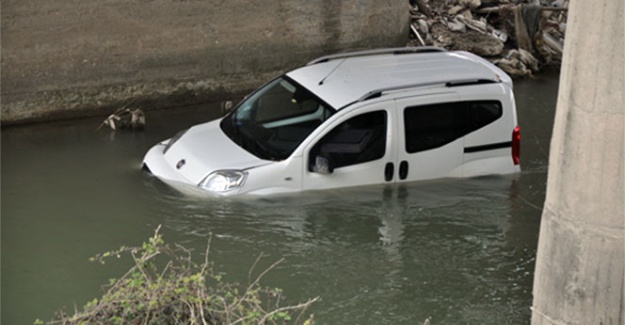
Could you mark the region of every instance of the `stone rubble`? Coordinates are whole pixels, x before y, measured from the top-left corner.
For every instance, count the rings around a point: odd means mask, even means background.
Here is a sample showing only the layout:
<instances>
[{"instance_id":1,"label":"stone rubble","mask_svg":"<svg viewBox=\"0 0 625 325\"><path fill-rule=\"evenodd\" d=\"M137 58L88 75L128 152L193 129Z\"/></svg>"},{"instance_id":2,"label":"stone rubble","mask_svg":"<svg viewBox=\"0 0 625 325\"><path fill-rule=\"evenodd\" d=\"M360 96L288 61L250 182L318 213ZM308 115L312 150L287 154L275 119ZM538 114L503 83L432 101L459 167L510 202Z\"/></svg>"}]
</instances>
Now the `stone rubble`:
<instances>
[{"instance_id":1,"label":"stone rubble","mask_svg":"<svg viewBox=\"0 0 625 325\"><path fill-rule=\"evenodd\" d=\"M561 62L569 0L419 0L410 0L411 24L411 35L408 46L436 46L452 50L461 50L468 51L486 58L514 77L530 76L547 67L559 67Z\"/></svg>"},{"instance_id":2,"label":"stone rubble","mask_svg":"<svg viewBox=\"0 0 625 325\"><path fill-rule=\"evenodd\" d=\"M145 124L145 114L141 109L137 108L128 108L122 107L112 114L107 117L100 125L97 129L98 130L105 125L109 127L113 131L120 129L130 130L135 131L143 131Z\"/></svg>"}]
</instances>

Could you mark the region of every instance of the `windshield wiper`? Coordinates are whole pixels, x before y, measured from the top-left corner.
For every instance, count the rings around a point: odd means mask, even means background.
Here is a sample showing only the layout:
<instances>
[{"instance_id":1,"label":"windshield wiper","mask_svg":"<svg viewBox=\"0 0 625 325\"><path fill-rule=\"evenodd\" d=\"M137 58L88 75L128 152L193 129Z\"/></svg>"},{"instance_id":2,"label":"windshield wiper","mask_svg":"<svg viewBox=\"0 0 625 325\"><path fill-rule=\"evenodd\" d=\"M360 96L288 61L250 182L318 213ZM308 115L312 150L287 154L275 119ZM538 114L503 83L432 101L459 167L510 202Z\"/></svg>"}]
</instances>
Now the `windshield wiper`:
<instances>
[{"instance_id":1,"label":"windshield wiper","mask_svg":"<svg viewBox=\"0 0 625 325\"><path fill-rule=\"evenodd\" d=\"M259 139L255 139L253 140L256 146L262 150L262 152L256 151L257 155L267 159L275 161L279 161L283 159L281 154L280 154L272 148L270 148Z\"/></svg>"}]
</instances>

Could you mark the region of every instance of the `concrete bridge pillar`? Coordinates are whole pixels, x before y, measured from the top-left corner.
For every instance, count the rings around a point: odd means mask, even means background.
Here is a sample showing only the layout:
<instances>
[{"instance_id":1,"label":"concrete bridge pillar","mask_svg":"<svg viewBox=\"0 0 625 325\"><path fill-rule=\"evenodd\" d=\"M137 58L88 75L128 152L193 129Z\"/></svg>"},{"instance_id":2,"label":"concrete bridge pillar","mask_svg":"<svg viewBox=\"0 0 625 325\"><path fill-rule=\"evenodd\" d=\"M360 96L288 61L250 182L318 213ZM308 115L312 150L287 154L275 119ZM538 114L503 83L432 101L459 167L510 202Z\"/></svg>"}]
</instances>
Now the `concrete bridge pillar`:
<instances>
[{"instance_id":1,"label":"concrete bridge pillar","mask_svg":"<svg viewBox=\"0 0 625 325\"><path fill-rule=\"evenodd\" d=\"M625 161L624 46L624 0L571 0L567 33L549 164L547 195L542 217L534 283L532 325L553 324L625 324L625 203L625 180L624 165Z\"/></svg>"}]
</instances>

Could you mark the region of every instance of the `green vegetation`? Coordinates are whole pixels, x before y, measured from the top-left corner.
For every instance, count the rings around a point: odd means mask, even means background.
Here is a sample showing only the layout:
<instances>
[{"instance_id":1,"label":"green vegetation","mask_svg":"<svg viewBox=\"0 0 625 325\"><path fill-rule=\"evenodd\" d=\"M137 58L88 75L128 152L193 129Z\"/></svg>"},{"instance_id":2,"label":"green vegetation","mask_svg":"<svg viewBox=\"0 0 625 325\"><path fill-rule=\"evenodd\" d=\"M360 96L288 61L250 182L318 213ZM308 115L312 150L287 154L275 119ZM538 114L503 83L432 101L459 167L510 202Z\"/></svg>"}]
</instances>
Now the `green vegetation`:
<instances>
[{"instance_id":1,"label":"green vegetation","mask_svg":"<svg viewBox=\"0 0 625 325\"><path fill-rule=\"evenodd\" d=\"M197 264L192 261L192 253L179 244L171 245L165 243L158 227L151 238L140 247L126 247L96 255L90 260L102 263L108 258L129 255L135 263L120 279L111 279L107 290L100 299L95 299L85 305L82 311L77 311L71 317L62 311L57 312L56 318L47 324L81 325L86 324L196 324L209 325L288 324L299 324L310 325L314 323L312 314L306 316L306 309L320 298L318 297L297 305L281 307L280 303L283 299L281 290L274 288L262 288L259 283L263 276L283 260L278 261L262 272L252 281L251 277L260 255L250 270L250 283L246 286L224 283L219 274L215 273L209 260L210 239L203 263ZM34 324L44 324L39 319Z\"/></svg>"}]
</instances>

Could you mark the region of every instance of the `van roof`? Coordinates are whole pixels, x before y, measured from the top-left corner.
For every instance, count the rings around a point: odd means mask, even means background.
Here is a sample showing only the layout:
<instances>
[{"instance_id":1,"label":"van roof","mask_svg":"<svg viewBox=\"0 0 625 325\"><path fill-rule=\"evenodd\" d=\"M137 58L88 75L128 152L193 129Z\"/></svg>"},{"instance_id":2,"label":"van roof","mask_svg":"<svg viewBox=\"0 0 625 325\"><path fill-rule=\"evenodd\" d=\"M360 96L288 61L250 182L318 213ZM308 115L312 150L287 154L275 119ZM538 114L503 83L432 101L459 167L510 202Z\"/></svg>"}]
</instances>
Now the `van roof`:
<instances>
[{"instance_id":1,"label":"van roof","mask_svg":"<svg viewBox=\"0 0 625 325\"><path fill-rule=\"evenodd\" d=\"M407 48L399 48L347 53L319 58L308 65L289 72L288 76L307 88L336 109L387 91L437 85L441 87L471 83L495 83L504 82L512 88L512 83L510 78L506 73L487 61L471 53L460 51L450 52L440 49L427 48L423 51L412 51Z\"/></svg>"}]
</instances>

